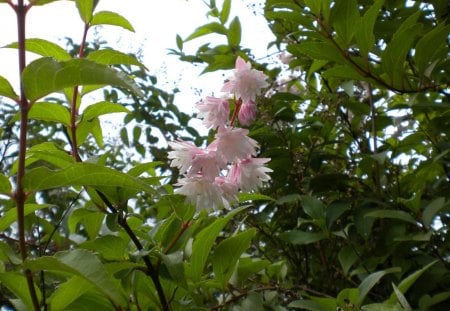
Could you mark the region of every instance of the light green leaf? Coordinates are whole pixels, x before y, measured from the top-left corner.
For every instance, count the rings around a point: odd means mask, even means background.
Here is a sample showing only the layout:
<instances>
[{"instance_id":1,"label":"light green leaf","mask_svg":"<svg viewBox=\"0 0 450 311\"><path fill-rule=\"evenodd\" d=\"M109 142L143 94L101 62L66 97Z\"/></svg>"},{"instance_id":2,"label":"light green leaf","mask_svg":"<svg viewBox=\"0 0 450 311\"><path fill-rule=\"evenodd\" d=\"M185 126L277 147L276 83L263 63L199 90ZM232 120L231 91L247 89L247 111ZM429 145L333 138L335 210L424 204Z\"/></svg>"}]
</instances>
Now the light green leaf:
<instances>
[{"instance_id":1,"label":"light green leaf","mask_svg":"<svg viewBox=\"0 0 450 311\"><path fill-rule=\"evenodd\" d=\"M190 35L184 40L187 41L206 35L213 33L224 34L222 35L227 35L227 29L222 25L216 22L213 22L199 27Z\"/></svg>"},{"instance_id":2,"label":"light green leaf","mask_svg":"<svg viewBox=\"0 0 450 311\"><path fill-rule=\"evenodd\" d=\"M90 24L93 25L109 25L121 27L132 32L134 32L135 31L133 27L129 21L124 17L119 14L113 12L107 11L102 11L98 12L94 15Z\"/></svg>"},{"instance_id":3,"label":"light green leaf","mask_svg":"<svg viewBox=\"0 0 450 311\"><path fill-rule=\"evenodd\" d=\"M74 302L78 298L91 289L93 286L90 282L81 277L74 276L66 282L59 285L49 299L51 308L51 310L67 310L67 306Z\"/></svg>"},{"instance_id":4,"label":"light green leaf","mask_svg":"<svg viewBox=\"0 0 450 311\"><path fill-rule=\"evenodd\" d=\"M117 65L121 64L138 66L142 68L147 69L142 63L138 61L136 57L132 55L126 54L122 52L111 49L101 49L103 50L98 50L90 52L86 58L101 64L108 65Z\"/></svg>"},{"instance_id":5,"label":"light green leaf","mask_svg":"<svg viewBox=\"0 0 450 311\"><path fill-rule=\"evenodd\" d=\"M423 222L426 227L429 227L432 223L437 213L446 205L445 198L443 197L439 197L437 198L436 198L425 207L423 211L422 218Z\"/></svg>"},{"instance_id":6,"label":"light green leaf","mask_svg":"<svg viewBox=\"0 0 450 311\"><path fill-rule=\"evenodd\" d=\"M222 9L220 13L220 22L223 24L225 24L227 21L228 20L231 8L231 0L224 0L222 7Z\"/></svg>"},{"instance_id":7,"label":"light green leaf","mask_svg":"<svg viewBox=\"0 0 450 311\"><path fill-rule=\"evenodd\" d=\"M365 217L381 218L396 219L401 220L417 225L417 222L411 215L404 211L398 210L375 210L377 211L373 211L366 214Z\"/></svg>"},{"instance_id":8,"label":"light green leaf","mask_svg":"<svg viewBox=\"0 0 450 311\"><path fill-rule=\"evenodd\" d=\"M246 257L240 257L239 262L237 270L237 275L238 281L244 283L247 279L249 277L254 274L259 272L270 265L270 261L266 260L257 259Z\"/></svg>"},{"instance_id":9,"label":"light green leaf","mask_svg":"<svg viewBox=\"0 0 450 311\"><path fill-rule=\"evenodd\" d=\"M23 304L27 307L27 310L34 310L33 302L32 302L29 290L28 289L27 281L23 273L13 272L7 272L5 273L0 273L0 283L13 293L16 297L20 299ZM37 297L41 297L40 289L35 286L35 289Z\"/></svg>"},{"instance_id":10,"label":"light green leaf","mask_svg":"<svg viewBox=\"0 0 450 311\"><path fill-rule=\"evenodd\" d=\"M17 219L17 208L13 208L4 213L0 219L0 231L2 232L9 228L11 224L13 224ZM38 210L50 207L52 205L48 204L33 204L29 203L31 204L25 204L24 209L24 215L26 216Z\"/></svg>"},{"instance_id":11,"label":"light green leaf","mask_svg":"<svg viewBox=\"0 0 450 311\"><path fill-rule=\"evenodd\" d=\"M52 42L43 39L37 38L30 38L25 40L25 47L27 51L46 57L51 57L58 61L64 61L69 60L72 58L69 53L66 52L63 48L56 44ZM18 48L18 43L16 42L5 46L5 48Z\"/></svg>"},{"instance_id":12,"label":"light green leaf","mask_svg":"<svg viewBox=\"0 0 450 311\"><path fill-rule=\"evenodd\" d=\"M213 272L214 270L215 277L223 287L225 287L234 271L237 263L240 257L245 251L249 247L251 240L256 234L256 230L257 229L253 228L246 231L233 236L226 239L221 242L214 251L214 254L212 258Z\"/></svg>"},{"instance_id":13,"label":"light green leaf","mask_svg":"<svg viewBox=\"0 0 450 311\"><path fill-rule=\"evenodd\" d=\"M118 236L107 235L99 237L94 240L87 241L79 245L80 248L87 249L97 252L107 261L119 261L128 259L127 252L127 242Z\"/></svg>"},{"instance_id":14,"label":"light green leaf","mask_svg":"<svg viewBox=\"0 0 450 311\"><path fill-rule=\"evenodd\" d=\"M89 24L91 21L94 9L94 0L76 0L76 6L80 15L81 18L85 24Z\"/></svg>"},{"instance_id":15,"label":"light green leaf","mask_svg":"<svg viewBox=\"0 0 450 311\"><path fill-rule=\"evenodd\" d=\"M358 27L356 27L355 37L359 47L362 56L366 57L374 45L375 43L374 28L376 20L382 6L385 0L376 0L372 6L365 12L364 16L360 18L360 22L358 23Z\"/></svg>"},{"instance_id":16,"label":"light green leaf","mask_svg":"<svg viewBox=\"0 0 450 311\"><path fill-rule=\"evenodd\" d=\"M328 311L317 303L317 302L310 300L297 300L290 303L289 303L288 307L291 308L306 310L313 311Z\"/></svg>"},{"instance_id":17,"label":"light green leaf","mask_svg":"<svg viewBox=\"0 0 450 311\"><path fill-rule=\"evenodd\" d=\"M3 96L11 99L15 101L17 101L19 100L19 96L16 94L13 88L7 79L1 76L0 77L0 96Z\"/></svg>"},{"instance_id":18,"label":"light green leaf","mask_svg":"<svg viewBox=\"0 0 450 311\"><path fill-rule=\"evenodd\" d=\"M192 249L192 253L190 262L187 267L186 274L190 276L194 282L199 281L205 265L209 254L216 238L228 222L238 213L244 210L247 207L242 207L234 210L229 213L225 217L216 219L216 220L198 233L195 238L193 242Z\"/></svg>"},{"instance_id":19,"label":"light green leaf","mask_svg":"<svg viewBox=\"0 0 450 311\"><path fill-rule=\"evenodd\" d=\"M102 225L105 215L103 212L97 211L88 210L83 208L79 208L72 212L69 218L68 223L69 231L72 233L76 233L77 224L81 223L85 229L90 239L95 239L97 236Z\"/></svg>"},{"instance_id":20,"label":"light green leaf","mask_svg":"<svg viewBox=\"0 0 450 311\"><path fill-rule=\"evenodd\" d=\"M353 66L345 65L338 65L330 68L323 72L322 75L327 78L336 78L359 81L360 80L367 80L367 78L360 74Z\"/></svg>"},{"instance_id":21,"label":"light green leaf","mask_svg":"<svg viewBox=\"0 0 450 311\"><path fill-rule=\"evenodd\" d=\"M33 3L33 5L38 6L43 5L54 2L58 1L62 1L60 0L35 0Z\"/></svg>"},{"instance_id":22,"label":"light green leaf","mask_svg":"<svg viewBox=\"0 0 450 311\"><path fill-rule=\"evenodd\" d=\"M235 17L230 24L228 34L227 33L228 42L229 46L234 47L236 47L240 45L241 37L241 25L238 17Z\"/></svg>"},{"instance_id":23,"label":"light green leaf","mask_svg":"<svg viewBox=\"0 0 450 311\"><path fill-rule=\"evenodd\" d=\"M75 163L61 170L51 170L45 167L39 167L28 171L25 175L23 183L26 191L36 191L61 187L80 186L100 186L116 188L124 188L136 191L151 191L150 187L140 180L126 174L107 167L102 166L91 163Z\"/></svg>"},{"instance_id":24,"label":"light green leaf","mask_svg":"<svg viewBox=\"0 0 450 311\"><path fill-rule=\"evenodd\" d=\"M401 269L397 267L393 267L385 270L376 272L369 275L362 281L359 287L358 287L360 292L357 300L355 304L359 307L363 302L365 298L372 288L378 283L381 278L387 274L400 272L402 270Z\"/></svg>"},{"instance_id":25,"label":"light green leaf","mask_svg":"<svg viewBox=\"0 0 450 311\"><path fill-rule=\"evenodd\" d=\"M84 59L75 59L67 61L58 62L52 58L45 57L34 61L27 66L22 74L25 92L28 99L33 102L42 97L54 92L60 91L65 88L72 87L79 85L96 85L101 84L110 85L127 88L134 92L137 96L142 96L142 92L134 82L125 74L114 70L106 66Z\"/></svg>"},{"instance_id":26,"label":"light green leaf","mask_svg":"<svg viewBox=\"0 0 450 311\"><path fill-rule=\"evenodd\" d=\"M42 270L58 272L65 272L82 278L93 285L116 305L126 306L126 299L123 293L117 285L116 280L109 274L100 260L90 251L79 249L75 249L75 250L60 252L51 257L47 256L34 259L28 259L24 264L25 267L33 271L40 271Z\"/></svg>"},{"instance_id":27,"label":"light green leaf","mask_svg":"<svg viewBox=\"0 0 450 311\"><path fill-rule=\"evenodd\" d=\"M308 232L297 230L291 230L293 231L284 232L280 234L280 238L292 244L297 245L305 245L317 242L321 240L326 238L325 234L321 232Z\"/></svg>"},{"instance_id":28,"label":"light green leaf","mask_svg":"<svg viewBox=\"0 0 450 311\"><path fill-rule=\"evenodd\" d=\"M400 282L400 284L396 287L400 294L405 294L408 290L416 281L422 274L437 262L438 261L433 261L422 268L418 270L411 274ZM386 301L385 302L391 303L395 303L398 299L398 294L394 292L394 293L391 294L390 298Z\"/></svg>"},{"instance_id":29,"label":"light green leaf","mask_svg":"<svg viewBox=\"0 0 450 311\"><path fill-rule=\"evenodd\" d=\"M274 201L274 199L269 196L257 193L239 193L238 195L238 199L241 203L249 201L260 201L258 200L265 201Z\"/></svg>"},{"instance_id":30,"label":"light green leaf","mask_svg":"<svg viewBox=\"0 0 450 311\"><path fill-rule=\"evenodd\" d=\"M341 40L342 48L346 49L350 43L354 35L356 29L355 25L358 24L360 16L358 9L358 4L356 0L347 0L345 1L336 1L331 11L331 16L332 24L336 32L339 42Z\"/></svg>"},{"instance_id":31,"label":"light green leaf","mask_svg":"<svg viewBox=\"0 0 450 311\"><path fill-rule=\"evenodd\" d=\"M83 112L82 115L82 121L80 122L88 122L102 115L114 113L129 113L130 111L122 105L121 104L104 101L100 102L98 102L88 106Z\"/></svg>"},{"instance_id":32,"label":"light green leaf","mask_svg":"<svg viewBox=\"0 0 450 311\"><path fill-rule=\"evenodd\" d=\"M11 193L11 188L12 190L11 184L8 178L9 177L7 177L1 173L0 174L0 194L7 194L7 195ZM0 220L1 222L1 218Z\"/></svg>"},{"instance_id":33,"label":"light green leaf","mask_svg":"<svg viewBox=\"0 0 450 311\"><path fill-rule=\"evenodd\" d=\"M48 102L37 102L32 105L28 115L30 119L45 121L60 123L66 126L70 126L70 113L67 107L65 107L58 103Z\"/></svg>"},{"instance_id":34,"label":"light green leaf","mask_svg":"<svg viewBox=\"0 0 450 311\"><path fill-rule=\"evenodd\" d=\"M392 283L393 290L396 297L401 306L402 306L403 310L407 311L411 311L412 310L407 300L401 291L396 287L394 283Z\"/></svg>"}]
</instances>

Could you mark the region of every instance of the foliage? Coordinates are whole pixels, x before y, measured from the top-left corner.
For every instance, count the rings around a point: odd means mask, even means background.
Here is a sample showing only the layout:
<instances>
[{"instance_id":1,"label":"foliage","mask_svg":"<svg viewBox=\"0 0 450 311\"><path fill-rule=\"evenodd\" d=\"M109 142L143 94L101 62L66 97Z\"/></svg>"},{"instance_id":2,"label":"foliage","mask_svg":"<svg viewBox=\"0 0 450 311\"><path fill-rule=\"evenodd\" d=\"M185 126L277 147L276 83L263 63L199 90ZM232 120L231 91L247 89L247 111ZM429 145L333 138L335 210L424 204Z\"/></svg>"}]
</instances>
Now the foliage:
<instances>
[{"instance_id":1,"label":"foliage","mask_svg":"<svg viewBox=\"0 0 450 311\"><path fill-rule=\"evenodd\" d=\"M179 174L168 166L166 142L180 137L200 145L206 141L188 123L191 117L179 111L173 103L173 95L156 87L156 80L137 57L110 48L101 40L77 43L70 39L66 48L41 38L24 38L19 30L18 42L6 47L18 49L22 85L15 89L6 78L0 76L0 168L0 303L16 310L252 310L404 310L446 310L450 299L449 248L449 84L448 7L446 1L296 0L266 0L262 11L275 38L268 46L281 54L280 63L249 58L252 52L241 45L242 29L239 17L231 17L231 0L208 2L210 22L197 28L188 38L177 37L175 53L181 60L205 65L204 73L233 67L239 55L272 79L266 95L257 98L259 115L249 134L261 144L259 157L271 158L272 180L260 193L241 194L233 210L213 213L199 212L172 189ZM130 22L115 12L96 12L96 0L75 0L76 8L85 26L84 35L99 24L134 30ZM115 113L126 115L117 141L104 139L104 125L100 117ZM26 12L38 5L52 5L50 1L4 1L0 4L10 6L18 15L18 28L24 30ZM225 44L204 44L193 56L183 52L184 43L213 33L223 37ZM42 56L26 66L25 50ZM104 98L90 103L93 92Z\"/></svg>"}]
</instances>

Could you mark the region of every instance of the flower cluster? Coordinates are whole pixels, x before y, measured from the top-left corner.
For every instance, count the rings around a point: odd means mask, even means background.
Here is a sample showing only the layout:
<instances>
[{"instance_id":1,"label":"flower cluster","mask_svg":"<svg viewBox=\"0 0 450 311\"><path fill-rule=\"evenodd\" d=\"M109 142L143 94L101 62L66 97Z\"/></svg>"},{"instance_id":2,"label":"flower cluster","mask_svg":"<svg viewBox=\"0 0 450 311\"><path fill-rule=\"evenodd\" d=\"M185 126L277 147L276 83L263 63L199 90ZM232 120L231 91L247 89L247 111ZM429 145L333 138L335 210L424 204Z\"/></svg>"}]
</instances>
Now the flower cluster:
<instances>
[{"instance_id":1,"label":"flower cluster","mask_svg":"<svg viewBox=\"0 0 450 311\"><path fill-rule=\"evenodd\" d=\"M207 128L217 130L214 140L205 148L199 148L192 143L180 140L168 143L173 150L167 153L173 167L177 167L183 175L176 185L181 187L176 189L176 193L185 195L188 201L195 205L198 209L216 210L222 207L229 208L231 203L237 200L238 191L254 191L270 178L268 174L272 171L264 165L271 160L267 158L256 158L258 145L256 141L248 136L249 130L233 126L237 119L242 126L249 126L257 117L256 97L268 86L266 75L262 72L251 68L251 64L238 56L233 76L223 85L222 90L228 97L218 98L209 96L197 104L198 116ZM230 119L230 103L234 105L234 112Z\"/></svg>"}]
</instances>

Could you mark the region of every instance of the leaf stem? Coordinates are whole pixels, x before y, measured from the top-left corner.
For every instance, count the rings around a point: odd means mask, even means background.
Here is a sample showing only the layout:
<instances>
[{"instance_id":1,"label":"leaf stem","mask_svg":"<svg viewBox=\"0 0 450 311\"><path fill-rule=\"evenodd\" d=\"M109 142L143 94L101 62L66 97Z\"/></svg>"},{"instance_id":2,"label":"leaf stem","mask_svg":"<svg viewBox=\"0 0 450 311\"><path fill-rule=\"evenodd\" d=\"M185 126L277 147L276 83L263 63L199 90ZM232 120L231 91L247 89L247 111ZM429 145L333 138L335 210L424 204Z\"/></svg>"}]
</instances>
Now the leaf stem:
<instances>
[{"instance_id":1,"label":"leaf stem","mask_svg":"<svg viewBox=\"0 0 450 311\"><path fill-rule=\"evenodd\" d=\"M28 252L26 244L25 233L25 218L24 211L27 195L24 190L23 182L23 178L25 174L25 161L27 145L28 118L29 102L26 96L22 79L20 78L20 122L19 145L17 180L16 190L14 197L17 207L17 217L18 227L19 245L22 261L26 260L28 256ZM18 42L19 74L21 75L26 66L25 41L25 32L26 14L28 9L23 0L19 0L17 5L14 7L17 18ZM25 269L24 271L34 310L40 310L38 298L35 289L31 270Z\"/></svg>"}]
</instances>

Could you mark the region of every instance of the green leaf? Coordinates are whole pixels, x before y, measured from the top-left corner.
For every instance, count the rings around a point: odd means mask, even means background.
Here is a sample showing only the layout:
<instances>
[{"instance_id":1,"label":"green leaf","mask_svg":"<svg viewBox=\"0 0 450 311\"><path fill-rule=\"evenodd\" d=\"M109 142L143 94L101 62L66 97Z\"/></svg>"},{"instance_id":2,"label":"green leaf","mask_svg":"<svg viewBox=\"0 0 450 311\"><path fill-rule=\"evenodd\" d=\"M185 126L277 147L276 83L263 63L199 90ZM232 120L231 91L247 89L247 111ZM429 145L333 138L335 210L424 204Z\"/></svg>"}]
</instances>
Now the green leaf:
<instances>
[{"instance_id":1,"label":"green leaf","mask_svg":"<svg viewBox=\"0 0 450 311\"><path fill-rule=\"evenodd\" d=\"M406 222L413 223L411 224L417 225L417 221L409 214L406 212L399 210L375 210L377 211L373 211L366 214L365 217L382 218L395 219L402 220Z\"/></svg>"},{"instance_id":2,"label":"green leaf","mask_svg":"<svg viewBox=\"0 0 450 311\"><path fill-rule=\"evenodd\" d=\"M222 9L220 13L220 22L223 24L225 24L227 21L229 17L231 8L231 0L224 0L222 7Z\"/></svg>"},{"instance_id":3,"label":"green leaf","mask_svg":"<svg viewBox=\"0 0 450 311\"><path fill-rule=\"evenodd\" d=\"M229 213L225 217L216 219L216 220L198 233L195 238L192 245L192 254L190 259L190 263L188 264L186 273L191 277L194 282L199 281L205 265L209 254L216 238L228 222L238 213L244 210L247 207L242 207L234 210Z\"/></svg>"},{"instance_id":4,"label":"green leaf","mask_svg":"<svg viewBox=\"0 0 450 311\"><path fill-rule=\"evenodd\" d=\"M437 262L438 261L433 261L422 268L418 270L411 274L400 282L400 284L396 287L398 291L402 294L405 294L408 290L416 281L422 274ZM394 303L398 300L398 296L396 293L392 293L389 299L384 302L393 303Z\"/></svg>"},{"instance_id":5,"label":"green leaf","mask_svg":"<svg viewBox=\"0 0 450 311\"><path fill-rule=\"evenodd\" d=\"M34 6L38 6L43 5L54 2L58 1L62 1L60 0L35 0L33 3Z\"/></svg>"},{"instance_id":6,"label":"green leaf","mask_svg":"<svg viewBox=\"0 0 450 311\"><path fill-rule=\"evenodd\" d=\"M306 300L302 299L304 300L300 300L292 301L288 306L289 308L293 308L305 310L314 311L328 311L317 303L317 302L310 300Z\"/></svg>"},{"instance_id":7,"label":"green leaf","mask_svg":"<svg viewBox=\"0 0 450 311\"><path fill-rule=\"evenodd\" d=\"M353 66L345 65L338 65L330 68L323 72L322 75L327 78L337 78L351 80L367 80L367 78L360 74Z\"/></svg>"},{"instance_id":8,"label":"green leaf","mask_svg":"<svg viewBox=\"0 0 450 311\"><path fill-rule=\"evenodd\" d=\"M78 298L94 287L90 282L79 276L74 276L66 282L59 285L49 299L51 308L51 310L67 310L67 307Z\"/></svg>"},{"instance_id":9,"label":"green leaf","mask_svg":"<svg viewBox=\"0 0 450 311\"><path fill-rule=\"evenodd\" d=\"M235 17L230 24L229 29L227 36L228 40L228 44L232 47L236 47L240 45L241 39L241 25L238 17Z\"/></svg>"},{"instance_id":10,"label":"green leaf","mask_svg":"<svg viewBox=\"0 0 450 311\"><path fill-rule=\"evenodd\" d=\"M445 291L447 292L442 292L435 295L431 297L431 296L427 294L422 296L419 301L419 310L433 310L429 307L431 307L434 305L438 304L447 300L450 299L450 291Z\"/></svg>"},{"instance_id":11,"label":"green leaf","mask_svg":"<svg viewBox=\"0 0 450 311\"><path fill-rule=\"evenodd\" d=\"M239 193L238 195L238 199L240 203L246 202L249 201L274 201L274 199L269 196L257 193Z\"/></svg>"},{"instance_id":12,"label":"green leaf","mask_svg":"<svg viewBox=\"0 0 450 311\"><path fill-rule=\"evenodd\" d=\"M82 115L82 122L85 121L91 121L96 118L102 115L114 113L129 113L130 111L122 105L121 104L104 101L100 102L98 102L88 106L83 112Z\"/></svg>"},{"instance_id":13,"label":"green leaf","mask_svg":"<svg viewBox=\"0 0 450 311\"><path fill-rule=\"evenodd\" d=\"M94 0L76 0L76 6L80 15L81 18L85 24L89 24L91 22L94 9Z\"/></svg>"},{"instance_id":14,"label":"green leaf","mask_svg":"<svg viewBox=\"0 0 450 311\"><path fill-rule=\"evenodd\" d=\"M107 235L99 237L94 240L87 241L79 245L80 248L87 249L97 252L107 261L119 261L128 259L127 252L127 242L118 236Z\"/></svg>"},{"instance_id":15,"label":"green leaf","mask_svg":"<svg viewBox=\"0 0 450 311\"><path fill-rule=\"evenodd\" d=\"M344 274L347 275L351 267L355 264L358 259L358 256L354 249L350 246L345 246L339 251L338 258L343 270Z\"/></svg>"},{"instance_id":16,"label":"green leaf","mask_svg":"<svg viewBox=\"0 0 450 311\"><path fill-rule=\"evenodd\" d=\"M67 53L65 49L54 43L43 39L37 38L30 38L25 40L25 47L27 51L46 57L51 57L58 61L64 61L72 59L69 53ZM5 48L18 48L18 43L16 42L5 46Z\"/></svg>"},{"instance_id":17,"label":"green leaf","mask_svg":"<svg viewBox=\"0 0 450 311\"><path fill-rule=\"evenodd\" d=\"M376 0L372 6L365 12L364 16L360 18L360 22L358 23L358 27L356 27L355 37L359 47L362 56L366 57L371 50L375 43L375 39L374 30L376 20L381 8L384 3L384 0Z\"/></svg>"},{"instance_id":18,"label":"green leaf","mask_svg":"<svg viewBox=\"0 0 450 311\"><path fill-rule=\"evenodd\" d=\"M140 180L126 174L107 167L102 166L90 163L74 163L66 168L59 170L51 170L45 167L39 167L28 171L25 175L23 183L26 191L36 191L61 187L80 186L99 186L117 188L124 188L137 191L151 191L150 187Z\"/></svg>"},{"instance_id":19,"label":"green leaf","mask_svg":"<svg viewBox=\"0 0 450 311\"><path fill-rule=\"evenodd\" d=\"M293 231L284 232L280 234L280 238L292 244L297 245L305 245L317 242L321 240L326 238L325 234L321 232L308 232L297 230L291 230Z\"/></svg>"},{"instance_id":20,"label":"green leaf","mask_svg":"<svg viewBox=\"0 0 450 311\"><path fill-rule=\"evenodd\" d=\"M446 205L445 198L443 197L438 197L431 202L424 208L422 216L423 224L427 227L429 227L432 223L437 213Z\"/></svg>"},{"instance_id":21,"label":"green leaf","mask_svg":"<svg viewBox=\"0 0 450 311\"><path fill-rule=\"evenodd\" d=\"M7 79L1 76L0 77L0 96L3 96L11 99L15 101L17 101L19 100L19 96L16 94L13 88Z\"/></svg>"},{"instance_id":22,"label":"green leaf","mask_svg":"<svg viewBox=\"0 0 450 311\"><path fill-rule=\"evenodd\" d=\"M34 310L33 302L32 302L29 290L28 289L27 280L23 274L24 273L12 272L8 272L4 273L0 273L0 283L11 291L15 296L21 300L23 304L27 307L27 310ZM41 297L40 289L35 286L34 285L37 297Z\"/></svg>"},{"instance_id":23,"label":"green leaf","mask_svg":"<svg viewBox=\"0 0 450 311\"><path fill-rule=\"evenodd\" d=\"M244 283L247 279L249 277L252 275L257 273L264 269L270 265L270 261L267 260L255 259L247 257L243 257L239 259L239 262L237 270L237 277L239 282Z\"/></svg>"},{"instance_id":24,"label":"green leaf","mask_svg":"<svg viewBox=\"0 0 450 311\"><path fill-rule=\"evenodd\" d=\"M110 49L101 49L103 50L98 50L90 52L86 58L101 64L108 65L117 65L121 64L128 65L133 65L138 66L144 69L147 69L142 63L138 61L136 57L133 55L126 54L122 52L116 50Z\"/></svg>"},{"instance_id":25,"label":"green leaf","mask_svg":"<svg viewBox=\"0 0 450 311\"><path fill-rule=\"evenodd\" d=\"M321 60L335 61L337 63L344 63L345 59L342 55L340 50L329 42L318 42L307 41L297 44L290 44L287 49L290 53L296 56L306 55L314 59Z\"/></svg>"},{"instance_id":26,"label":"green leaf","mask_svg":"<svg viewBox=\"0 0 450 311\"><path fill-rule=\"evenodd\" d=\"M214 251L214 256L213 254L212 261L213 269L215 277L223 287L225 287L234 271L237 263L242 254L249 247L251 240L256 234L256 230L257 229L253 228L246 231L233 236L226 239L221 242Z\"/></svg>"},{"instance_id":27,"label":"green leaf","mask_svg":"<svg viewBox=\"0 0 450 311\"><path fill-rule=\"evenodd\" d=\"M68 108L63 106L59 103L47 102L37 102L32 105L28 115L30 119L45 121L60 123L66 126L70 126L71 119L70 114Z\"/></svg>"},{"instance_id":28,"label":"green leaf","mask_svg":"<svg viewBox=\"0 0 450 311\"><path fill-rule=\"evenodd\" d=\"M321 201L314 197L307 195L302 195L301 198L302 207L305 213L315 220L321 220L325 219L325 213L326 207Z\"/></svg>"},{"instance_id":29,"label":"green leaf","mask_svg":"<svg viewBox=\"0 0 450 311\"><path fill-rule=\"evenodd\" d=\"M189 41L199 37L213 33L224 34L222 35L227 35L227 30L224 26L219 23L215 22L213 22L199 27L190 35L185 39L185 43L187 41Z\"/></svg>"},{"instance_id":30,"label":"green leaf","mask_svg":"<svg viewBox=\"0 0 450 311\"><path fill-rule=\"evenodd\" d=\"M385 270L376 272L369 275L362 281L359 287L358 287L360 292L357 300L355 304L359 307L363 302L365 298L370 291L379 281L379 280L387 274L400 272L402 270L401 269L397 267L393 267Z\"/></svg>"},{"instance_id":31,"label":"green leaf","mask_svg":"<svg viewBox=\"0 0 450 311\"><path fill-rule=\"evenodd\" d=\"M77 224L81 223L86 231L89 238L94 239L96 238L102 225L103 221L105 218L105 213L98 211L93 211L82 208L79 208L72 212L69 218L68 223L69 231L72 233L77 233L76 228ZM117 216L114 214L108 214L108 216L112 215L113 216Z\"/></svg>"},{"instance_id":32,"label":"green leaf","mask_svg":"<svg viewBox=\"0 0 450 311\"><path fill-rule=\"evenodd\" d=\"M142 96L142 92L138 87L128 76L121 72L116 71L106 66L84 59L75 59L67 61L59 62L51 58L46 57L34 61L27 66L22 74L25 92L28 99L33 102L42 97L54 92L60 91L65 88L72 87L79 85L111 85L126 88L134 92L137 96Z\"/></svg>"},{"instance_id":33,"label":"green leaf","mask_svg":"<svg viewBox=\"0 0 450 311\"><path fill-rule=\"evenodd\" d=\"M417 43L415 48L414 59L419 72L423 74L429 66L429 65L433 63L439 55L440 49L446 46L446 40L450 31L450 25L445 25L445 23L441 23L435 27L430 31L421 37Z\"/></svg>"},{"instance_id":34,"label":"green leaf","mask_svg":"<svg viewBox=\"0 0 450 311\"><path fill-rule=\"evenodd\" d=\"M132 32L134 32L135 31L133 27L129 21L124 17L119 14L113 12L107 11L102 11L98 12L94 15L90 24L93 25L109 25L121 27Z\"/></svg>"},{"instance_id":35,"label":"green leaf","mask_svg":"<svg viewBox=\"0 0 450 311\"><path fill-rule=\"evenodd\" d=\"M17 221L17 208L13 208L4 213L0 219L0 231L2 232L9 228L13 223ZM31 204L25 204L24 209L24 215L26 216L38 210L50 207L52 205L48 204L33 204L29 203Z\"/></svg>"},{"instance_id":36,"label":"green leaf","mask_svg":"<svg viewBox=\"0 0 450 311\"><path fill-rule=\"evenodd\" d=\"M11 192L11 188L12 190L11 184L8 177L7 177L1 173L0 174L0 194L5 194L9 195ZM1 222L1 218L0 220Z\"/></svg>"},{"instance_id":37,"label":"green leaf","mask_svg":"<svg viewBox=\"0 0 450 311\"><path fill-rule=\"evenodd\" d=\"M356 29L355 25L358 24L360 16L358 9L358 4L356 0L348 0L344 1L336 1L331 11L331 18L333 27L340 42L342 40L342 46L345 50L350 43L354 35Z\"/></svg>"},{"instance_id":38,"label":"green leaf","mask_svg":"<svg viewBox=\"0 0 450 311\"><path fill-rule=\"evenodd\" d=\"M113 278L107 271L101 261L90 251L79 249L67 251L56 253L53 257L46 256L33 259L28 259L24 264L25 267L33 271L39 271L44 270L58 272L65 272L82 278L93 285L116 305L126 305L126 299L124 294L117 285L115 280Z\"/></svg>"},{"instance_id":39,"label":"green leaf","mask_svg":"<svg viewBox=\"0 0 450 311\"><path fill-rule=\"evenodd\" d=\"M183 49L183 43L184 43L182 38L181 36L177 34L176 37L176 43L179 50L182 51Z\"/></svg>"}]
</instances>

